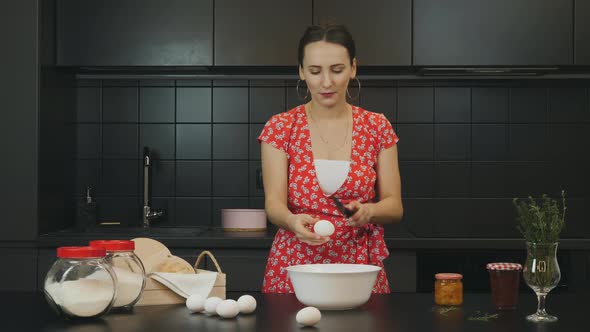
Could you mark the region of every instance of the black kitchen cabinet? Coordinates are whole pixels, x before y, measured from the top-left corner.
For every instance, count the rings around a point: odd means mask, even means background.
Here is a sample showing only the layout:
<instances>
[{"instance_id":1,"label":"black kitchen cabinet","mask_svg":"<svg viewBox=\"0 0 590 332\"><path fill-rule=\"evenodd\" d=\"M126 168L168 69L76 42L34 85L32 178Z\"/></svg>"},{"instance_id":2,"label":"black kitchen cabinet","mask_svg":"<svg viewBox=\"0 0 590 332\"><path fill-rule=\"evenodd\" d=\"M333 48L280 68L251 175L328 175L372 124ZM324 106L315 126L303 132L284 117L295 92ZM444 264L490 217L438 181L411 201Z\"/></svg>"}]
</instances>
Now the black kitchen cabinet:
<instances>
[{"instance_id":1,"label":"black kitchen cabinet","mask_svg":"<svg viewBox=\"0 0 590 332\"><path fill-rule=\"evenodd\" d=\"M0 150L2 154L0 166L0 211L2 211L0 241L33 241L37 239L38 138L39 68L38 63L39 41L39 1L1 1L0 6L0 38L4 47L0 55L0 99L3 118L0 125Z\"/></svg>"},{"instance_id":2,"label":"black kitchen cabinet","mask_svg":"<svg viewBox=\"0 0 590 332\"><path fill-rule=\"evenodd\" d=\"M417 269L417 256L415 251L406 251L393 248L389 248L390 256L383 261L387 277L392 292L416 292L416 283L417 277L416 273Z\"/></svg>"},{"instance_id":3,"label":"black kitchen cabinet","mask_svg":"<svg viewBox=\"0 0 590 332\"><path fill-rule=\"evenodd\" d=\"M413 48L413 64L420 66L538 65L570 65L573 60L573 0L449 0L445 1L433 0L414 0L413 29L414 33Z\"/></svg>"},{"instance_id":4,"label":"black kitchen cabinet","mask_svg":"<svg viewBox=\"0 0 590 332\"><path fill-rule=\"evenodd\" d=\"M575 35L574 37L575 43L575 54L574 65L590 65L590 20L588 19L590 16L590 1L584 0L575 0L575 19L574 17L575 25L574 31Z\"/></svg>"},{"instance_id":5,"label":"black kitchen cabinet","mask_svg":"<svg viewBox=\"0 0 590 332\"><path fill-rule=\"evenodd\" d=\"M262 283L269 251L266 249L211 249L222 270L226 275L226 285L227 291L260 292L262 288ZM214 263L207 256L206 269L212 271L216 270Z\"/></svg>"},{"instance_id":6,"label":"black kitchen cabinet","mask_svg":"<svg viewBox=\"0 0 590 332\"><path fill-rule=\"evenodd\" d=\"M152 0L57 0L57 64L63 66L212 66L213 0L172 0L168 1Z\"/></svg>"},{"instance_id":7,"label":"black kitchen cabinet","mask_svg":"<svg viewBox=\"0 0 590 332\"><path fill-rule=\"evenodd\" d=\"M360 66L406 66L411 65L411 40L412 0L367 0L363 1L353 0L323 0L314 2L314 24L329 23L345 24L354 38L357 49L357 58Z\"/></svg>"},{"instance_id":8,"label":"black kitchen cabinet","mask_svg":"<svg viewBox=\"0 0 590 332\"><path fill-rule=\"evenodd\" d=\"M24 291L29 292L37 289L37 257L38 253L36 248L0 248L0 257L2 257L3 271L5 271L0 278L0 291L9 291L13 292L18 291Z\"/></svg>"},{"instance_id":9,"label":"black kitchen cabinet","mask_svg":"<svg viewBox=\"0 0 590 332\"><path fill-rule=\"evenodd\" d=\"M312 23L312 0L252 0L248 1L238 0L215 0L215 53L215 66L292 66L297 65L297 47L299 39L304 32L306 27Z\"/></svg>"}]
</instances>

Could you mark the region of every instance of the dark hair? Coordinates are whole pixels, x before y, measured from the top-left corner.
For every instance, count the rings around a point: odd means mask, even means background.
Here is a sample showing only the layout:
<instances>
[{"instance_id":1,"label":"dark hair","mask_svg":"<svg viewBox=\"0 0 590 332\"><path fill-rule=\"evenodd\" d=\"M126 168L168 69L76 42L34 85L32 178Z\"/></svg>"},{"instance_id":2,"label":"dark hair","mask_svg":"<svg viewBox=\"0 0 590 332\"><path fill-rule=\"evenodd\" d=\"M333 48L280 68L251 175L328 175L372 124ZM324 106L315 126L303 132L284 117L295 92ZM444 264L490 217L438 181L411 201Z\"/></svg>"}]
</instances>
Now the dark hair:
<instances>
[{"instance_id":1,"label":"dark hair","mask_svg":"<svg viewBox=\"0 0 590 332\"><path fill-rule=\"evenodd\" d=\"M311 43L319 41L324 41L340 45L347 49L350 59L351 64L352 66L356 50L354 41L351 34L344 25L330 24L326 25L317 25L309 26L299 41L298 52L298 58L299 66L303 66L304 50L305 46Z\"/></svg>"}]
</instances>

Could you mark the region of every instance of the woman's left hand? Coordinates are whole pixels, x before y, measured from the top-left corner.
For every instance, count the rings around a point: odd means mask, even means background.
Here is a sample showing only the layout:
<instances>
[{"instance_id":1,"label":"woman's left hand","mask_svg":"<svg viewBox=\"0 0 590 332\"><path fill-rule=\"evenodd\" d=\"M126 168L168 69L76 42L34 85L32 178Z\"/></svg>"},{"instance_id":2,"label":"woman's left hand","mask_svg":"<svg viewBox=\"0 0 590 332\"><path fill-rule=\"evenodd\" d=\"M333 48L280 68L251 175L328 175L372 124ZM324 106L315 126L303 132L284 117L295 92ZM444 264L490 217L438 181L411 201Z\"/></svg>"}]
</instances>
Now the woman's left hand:
<instances>
[{"instance_id":1,"label":"woman's left hand","mask_svg":"<svg viewBox=\"0 0 590 332\"><path fill-rule=\"evenodd\" d=\"M344 206L354 212L352 216L347 220L346 225L354 227L359 227L369 223L372 217L372 207L370 203L363 204L355 200Z\"/></svg>"}]
</instances>

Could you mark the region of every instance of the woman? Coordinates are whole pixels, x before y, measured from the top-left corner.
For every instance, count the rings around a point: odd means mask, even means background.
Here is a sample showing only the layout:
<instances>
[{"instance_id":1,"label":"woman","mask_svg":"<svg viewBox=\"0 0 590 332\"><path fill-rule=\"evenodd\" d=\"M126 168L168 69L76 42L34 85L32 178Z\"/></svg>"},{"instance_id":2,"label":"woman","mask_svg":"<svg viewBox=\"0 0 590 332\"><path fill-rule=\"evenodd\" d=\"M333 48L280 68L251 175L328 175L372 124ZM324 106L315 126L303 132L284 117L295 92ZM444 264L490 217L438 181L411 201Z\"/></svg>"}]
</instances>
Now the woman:
<instances>
[{"instance_id":1,"label":"woman","mask_svg":"<svg viewBox=\"0 0 590 332\"><path fill-rule=\"evenodd\" d=\"M285 267L298 264L339 263L371 264L383 267L383 261L389 254L384 242L382 224L398 222L403 214L396 144L398 140L388 120L381 114L373 113L346 103L349 81L356 78L355 44L350 34L344 26L309 26L299 43L298 55L300 79L306 83L310 102L283 113L275 115L267 122L260 136L266 212L271 222L279 227L268 259L262 291L266 293L287 293L294 292ZM332 222L336 231L329 237L322 237L312 231L313 224L322 219ZM385 270L381 270L373 290L376 293L390 293ZM347 219L338 209L331 196L340 199L354 214Z\"/></svg>"}]
</instances>

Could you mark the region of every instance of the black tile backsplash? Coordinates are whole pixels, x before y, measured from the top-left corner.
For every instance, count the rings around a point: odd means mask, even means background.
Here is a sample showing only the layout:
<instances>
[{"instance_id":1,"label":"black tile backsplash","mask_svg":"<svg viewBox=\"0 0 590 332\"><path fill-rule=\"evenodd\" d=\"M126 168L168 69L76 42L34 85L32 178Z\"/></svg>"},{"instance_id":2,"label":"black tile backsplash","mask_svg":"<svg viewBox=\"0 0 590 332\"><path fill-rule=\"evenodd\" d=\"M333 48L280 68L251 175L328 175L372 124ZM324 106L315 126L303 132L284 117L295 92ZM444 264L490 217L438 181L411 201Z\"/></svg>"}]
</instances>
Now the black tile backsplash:
<instances>
[{"instance_id":1,"label":"black tile backsplash","mask_svg":"<svg viewBox=\"0 0 590 332\"><path fill-rule=\"evenodd\" d=\"M472 159L475 161L483 161L506 160L508 156L508 147L507 124L472 124L472 137L471 135L472 142Z\"/></svg>"},{"instance_id":2,"label":"black tile backsplash","mask_svg":"<svg viewBox=\"0 0 590 332\"><path fill-rule=\"evenodd\" d=\"M434 165L434 195L437 197L470 197L471 167L471 162L436 162Z\"/></svg>"},{"instance_id":3,"label":"black tile backsplash","mask_svg":"<svg viewBox=\"0 0 590 332\"><path fill-rule=\"evenodd\" d=\"M213 122L248 123L248 87L220 87L213 90Z\"/></svg>"},{"instance_id":4,"label":"black tile backsplash","mask_svg":"<svg viewBox=\"0 0 590 332\"><path fill-rule=\"evenodd\" d=\"M262 179L261 168L262 166L260 161L250 161L249 166L249 197L264 197L264 193Z\"/></svg>"},{"instance_id":5,"label":"black tile backsplash","mask_svg":"<svg viewBox=\"0 0 590 332\"><path fill-rule=\"evenodd\" d=\"M212 165L210 161L177 161L176 166L176 196L203 196L208 197L212 195L211 178L212 180Z\"/></svg>"},{"instance_id":6,"label":"black tile backsplash","mask_svg":"<svg viewBox=\"0 0 590 332\"><path fill-rule=\"evenodd\" d=\"M449 122L454 123L469 123L471 119L471 93L470 88L458 87L441 87L435 89L435 98L434 102L435 112L435 123L442 123Z\"/></svg>"},{"instance_id":7,"label":"black tile backsplash","mask_svg":"<svg viewBox=\"0 0 590 332\"><path fill-rule=\"evenodd\" d=\"M392 87L371 87L362 88L362 94L359 102L360 106L368 110L372 110L374 112L383 113L390 121L395 122L397 114L397 95L396 88Z\"/></svg>"},{"instance_id":8,"label":"black tile backsplash","mask_svg":"<svg viewBox=\"0 0 590 332\"><path fill-rule=\"evenodd\" d=\"M470 150L471 146L470 142L471 132L471 128L469 125L461 124L436 124L434 130L434 143L435 159L438 160L454 161L463 160L470 160Z\"/></svg>"},{"instance_id":9,"label":"black tile backsplash","mask_svg":"<svg viewBox=\"0 0 590 332\"><path fill-rule=\"evenodd\" d=\"M402 193L402 197L433 197L434 183L433 179L434 173L434 165L432 161L424 162L406 162L402 161L399 166L401 175Z\"/></svg>"},{"instance_id":10,"label":"black tile backsplash","mask_svg":"<svg viewBox=\"0 0 590 332\"><path fill-rule=\"evenodd\" d=\"M510 109L509 114L511 123L536 123L538 122L543 123L547 121L548 108L547 99L547 89L541 88L514 88L510 90Z\"/></svg>"},{"instance_id":11,"label":"black tile backsplash","mask_svg":"<svg viewBox=\"0 0 590 332\"><path fill-rule=\"evenodd\" d=\"M78 87L76 92L77 96L76 116L76 120L78 123L89 122L100 122L101 98L101 92L100 88L94 87Z\"/></svg>"},{"instance_id":12,"label":"black tile backsplash","mask_svg":"<svg viewBox=\"0 0 590 332\"><path fill-rule=\"evenodd\" d=\"M399 159L403 161L429 160L433 160L434 150L434 137L433 124L399 124L397 127L397 133L400 138L401 143L402 138L407 142L403 145L399 144Z\"/></svg>"},{"instance_id":13,"label":"black tile backsplash","mask_svg":"<svg viewBox=\"0 0 590 332\"><path fill-rule=\"evenodd\" d=\"M586 90L582 88L557 88L555 89L551 89L549 94L550 102L550 108L549 112L550 116L550 121L555 123L564 122L571 122L590 121L590 117L585 100L586 98Z\"/></svg>"},{"instance_id":14,"label":"black tile backsplash","mask_svg":"<svg viewBox=\"0 0 590 332\"><path fill-rule=\"evenodd\" d=\"M359 98L353 102L371 111L384 113L393 124L400 139L398 147L405 213L402 225L386 227L387 236L452 237L516 237L512 198L545 193L557 197L563 187L567 192L569 202L567 235L571 237L590 236L586 221L585 207L590 201L590 111L588 103L589 81L576 81L565 84L561 81L481 80L429 81L425 80L363 80ZM264 194L260 179L260 146L256 139L269 117L306 102L303 98L307 91L304 82L300 83L299 97L295 89L297 80L137 80L85 79L78 81L75 124L76 139L75 170L72 198L81 196L87 186L95 187L99 209L99 218L103 221L119 220L126 225L139 225L141 216L142 168L141 154L144 145L152 149L152 206L165 209L165 217L158 221L162 226L219 226L222 208L264 208Z\"/></svg>"},{"instance_id":15,"label":"black tile backsplash","mask_svg":"<svg viewBox=\"0 0 590 332\"><path fill-rule=\"evenodd\" d=\"M134 221L139 219L141 215L140 212L140 201L138 197L99 197L96 200L97 206L98 222L119 222L124 226L133 226L137 225Z\"/></svg>"},{"instance_id":16,"label":"black tile backsplash","mask_svg":"<svg viewBox=\"0 0 590 332\"><path fill-rule=\"evenodd\" d=\"M212 215L211 211L212 207L212 200L208 198L177 197L175 209L176 215L175 225L180 226L211 226Z\"/></svg>"},{"instance_id":17,"label":"black tile backsplash","mask_svg":"<svg viewBox=\"0 0 590 332\"><path fill-rule=\"evenodd\" d=\"M140 93L139 121L144 123L149 122L153 122L174 123L175 117L174 115L175 111L175 101L174 88L158 87L153 87L149 88L141 88Z\"/></svg>"},{"instance_id":18,"label":"black tile backsplash","mask_svg":"<svg viewBox=\"0 0 590 332\"><path fill-rule=\"evenodd\" d=\"M407 88L398 88L398 118L397 122L402 123L414 122L425 123L433 123L434 117L434 89L431 87L411 87Z\"/></svg>"},{"instance_id":19,"label":"black tile backsplash","mask_svg":"<svg viewBox=\"0 0 590 332\"><path fill-rule=\"evenodd\" d=\"M152 165L153 165L151 173L152 173L152 197L174 197L175 193L175 166L176 162L172 161L154 160ZM143 183L141 180L139 184L140 189L140 193L142 193L142 187ZM143 175L143 169L140 173L140 175ZM140 164L140 168L141 166L144 164Z\"/></svg>"},{"instance_id":20,"label":"black tile backsplash","mask_svg":"<svg viewBox=\"0 0 590 332\"><path fill-rule=\"evenodd\" d=\"M586 161L590 160L590 137L589 133L590 127L590 123L588 124L551 124L549 130L550 141L548 153L552 156L552 160L560 160L564 159L570 161L582 160Z\"/></svg>"},{"instance_id":21,"label":"black tile backsplash","mask_svg":"<svg viewBox=\"0 0 590 332\"><path fill-rule=\"evenodd\" d=\"M211 123L211 88L195 87L188 87L184 88L176 88L176 123L197 122Z\"/></svg>"},{"instance_id":22,"label":"black tile backsplash","mask_svg":"<svg viewBox=\"0 0 590 332\"><path fill-rule=\"evenodd\" d=\"M115 159L119 159L123 158L128 159L138 157L138 124L104 124L102 127L102 154L103 158Z\"/></svg>"},{"instance_id":23,"label":"black tile backsplash","mask_svg":"<svg viewBox=\"0 0 590 332\"><path fill-rule=\"evenodd\" d=\"M249 145L249 158L253 160L261 160L261 151L260 144L257 139L262 131L264 124L250 124L249 129L249 137L248 141Z\"/></svg>"},{"instance_id":24,"label":"black tile backsplash","mask_svg":"<svg viewBox=\"0 0 590 332\"><path fill-rule=\"evenodd\" d=\"M281 112L285 106L285 89L282 87L254 87L250 89L250 123L264 123L273 115Z\"/></svg>"},{"instance_id":25,"label":"black tile backsplash","mask_svg":"<svg viewBox=\"0 0 590 332\"><path fill-rule=\"evenodd\" d=\"M249 197L249 191L248 187L249 183L248 168L249 166L247 161L214 161L212 166L213 168L212 172L213 180L212 184L213 196L227 197L234 196L242 196Z\"/></svg>"},{"instance_id":26,"label":"black tile backsplash","mask_svg":"<svg viewBox=\"0 0 590 332\"><path fill-rule=\"evenodd\" d=\"M100 126L97 124L78 124L76 130L76 157L81 159L86 158L99 158L100 154Z\"/></svg>"},{"instance_id":27,"label":"black tile backsplash","mask_svg":"<svg viewBox=\"0 0 590 332\"><path fill-rule=\"evenodd\" d=\"M102 161L101 176L99 187L98 195L113 196L138 196L139 183L140 167L138 160L117 160L105 159Z\"/></svg>"},{"instance_id":28,"label":"black tile backsplash","mask_svg":"<svg viewBox=\"0 0 590 332\"><path fill-rule=\"evenodd\" d=\"M138 87L102 87L102 122L138 122L138 115L139 111L138 106Z\"/></svg>"},{"instance_id":29,"label":"black tile backsplash","mask_svg":"<svg viewBox=\"0 0 590 332\"><path fill-rule=\"evenodd\" d=\"M211 125L199 124L176 124L176 159L211 159Z\"/></svg>"},{"instance_id":30,"label":"black tile backsplash","mask_svg":"<svg viewBox=\"0 0 590 332\"><path fill-rule=\"evenodd\" d=\"M249 128L248 124L213 124L213 159L248 159L248 132Z\"/></svg>"},{"instance_id":31,"label":"black tile backsplash","mask_svg":"<svg viewBox=\"0 0 590 332\"><path fill-rule=\"evenodd\" d=\"M508 89L506 88L486 87L472 88L472 104L471 102L472 110L472 122L477 123L505 123L508 119Z\"/></svg>"},{"instance_id":32,"label":"black tile backsplash","mask_svg":"<svg viewBox=\"0 0 590 332\"><path fill-rule=\"evenodd\" d=\"M153 159L175 159L175 124L141 124L139 128L140 133L139 148L138 152L141 156L143 153L143 147L150 147L150 152Z\"/></svg>"},{"instance_id":33,"label":"black tile backsplash","mask_svg":"<svg viewBox=\"0 0 590 332\"><path fill-rule=\"evenodd\" d=\"M509 175L508 164L504 162L473 162L471 171L472 177L471 189L472 197L486 197L490 198L497 197L508 197L512 196L510 190L510 179Z\"/></svg>"},{"instance_id":34,"label":"black tile backsplash","mask_svg":"<svg viewBox=\"0 0 590 332\"><path fill-rule=\"evenodd\" d=\"M548 145L549 142L547 128L544 124L509 124L509 136L510 160L537 160L539 161L547 159Z\"/></svg>"},{"instance_id":35,"label":"black tile backsplash","mask_svg":"<svg viewBox=\"0 0 590 332\"><path fill-rule=\"evenodd\" d=\"M79 159L75 161L75 183L74 196L83 196L85 193L87 187L91 187L94 189L93 192L96 193L96 189L98 184L99 178L99 160L91 159L93 160Z\"/></svg>"}]
</instances>

